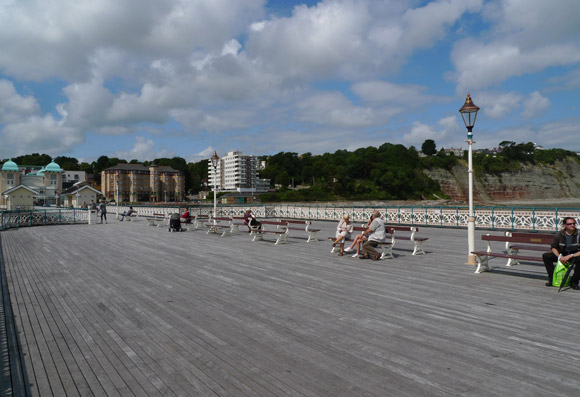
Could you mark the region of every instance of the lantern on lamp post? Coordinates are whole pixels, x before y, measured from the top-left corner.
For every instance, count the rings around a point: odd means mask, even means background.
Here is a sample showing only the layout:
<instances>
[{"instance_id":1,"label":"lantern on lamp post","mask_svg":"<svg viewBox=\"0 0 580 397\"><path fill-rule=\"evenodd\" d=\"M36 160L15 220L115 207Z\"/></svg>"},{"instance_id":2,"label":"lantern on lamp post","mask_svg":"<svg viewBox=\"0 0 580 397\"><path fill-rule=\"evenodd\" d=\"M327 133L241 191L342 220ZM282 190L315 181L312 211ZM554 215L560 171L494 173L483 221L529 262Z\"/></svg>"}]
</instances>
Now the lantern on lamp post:
<instances>
[{"instance_id":1,"label":"lantern on lamp post","mask_svg":"<svg viewBox=\"0 0 580 397\"><path fill-rule=\"evenodd\" d=\"M473 205L473 176L472 153L473 135L472 130L475 123L479 107L474 104L468 92L465 103L459 110L463 119L463 121L467 129L468 157L468 189L469 209L467 226L468 228L468 259L467 264L472 265L476 264L475 255L471 253L475 250L475 221Z\"/></svg>"}]
</instances>

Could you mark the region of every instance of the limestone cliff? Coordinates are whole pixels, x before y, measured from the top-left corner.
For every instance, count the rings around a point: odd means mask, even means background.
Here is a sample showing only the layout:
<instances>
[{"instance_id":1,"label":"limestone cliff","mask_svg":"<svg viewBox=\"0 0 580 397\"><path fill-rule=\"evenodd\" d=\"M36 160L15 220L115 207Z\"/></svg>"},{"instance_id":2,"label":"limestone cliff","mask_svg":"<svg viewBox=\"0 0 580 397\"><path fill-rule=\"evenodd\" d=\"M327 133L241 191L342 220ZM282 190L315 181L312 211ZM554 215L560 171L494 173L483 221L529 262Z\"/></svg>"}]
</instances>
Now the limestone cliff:
<instances>
[{"instance_id":1,"label":"limestone cliff","mask_svg":"<svg viewBox=\"0 0 580 397\"><path fill-rule=\"evenodd\" d=\"M538 199L556 199L574 197L580 197L580 162L576 159L570 157L552 164L542 165L523 164L519 171L502 173L498 175L481 174L474 173L474 201ZM425 174L440 184L441 188L451 199L464 201L468 201L468 188L467 163L463 161L450 171L441 168L428 170L424 170Z\"/></svg>"}]
</instances>

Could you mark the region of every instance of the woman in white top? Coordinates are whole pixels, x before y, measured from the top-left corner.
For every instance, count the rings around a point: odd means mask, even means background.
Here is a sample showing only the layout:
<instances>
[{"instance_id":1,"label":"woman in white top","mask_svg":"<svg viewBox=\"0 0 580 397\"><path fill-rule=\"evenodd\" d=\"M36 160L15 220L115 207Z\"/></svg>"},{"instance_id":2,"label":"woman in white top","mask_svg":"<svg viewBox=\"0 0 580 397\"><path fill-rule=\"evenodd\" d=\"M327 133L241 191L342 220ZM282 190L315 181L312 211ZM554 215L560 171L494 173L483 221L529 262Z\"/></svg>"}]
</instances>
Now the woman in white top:
<instances>
[{"instance_id":1,"label":"woman in white top","mask_svg":"<svg viewBox=\"0 0 580 397\"><path fill-rule=\"evenodd\" d=\"M336 239L333 244L333 247L340 243L340 251L339 256L343 256L344 246L344 241L349 238L353 230L353 226L350 222L349 215L345 214L342 219L339 223L337 227L336 235Z\"/></svg>"}]
</instances>

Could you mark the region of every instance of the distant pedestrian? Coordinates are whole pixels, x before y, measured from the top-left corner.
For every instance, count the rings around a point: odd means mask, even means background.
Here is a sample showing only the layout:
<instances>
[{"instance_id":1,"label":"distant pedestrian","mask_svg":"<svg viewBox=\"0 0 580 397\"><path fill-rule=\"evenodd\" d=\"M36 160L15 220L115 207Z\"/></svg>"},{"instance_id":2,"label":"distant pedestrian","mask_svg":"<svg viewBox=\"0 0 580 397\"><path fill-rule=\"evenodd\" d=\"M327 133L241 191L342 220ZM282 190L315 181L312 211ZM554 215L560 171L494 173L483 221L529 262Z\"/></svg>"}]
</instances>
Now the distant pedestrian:
<instances>
[{"instance_id":1,"label":"distant pedestrian","mask_svg":"<svg viewBox=\"0 0 580 397\"><path fill-rule=\"evenodd\" d=\"M101 224L103 223L103 219L106 224L108 223L107 220L106 215L107 213L106 204L104 200L101 200L101 201L98 208L101 214Z\"/></svg>"},{"instance_id":2,"label":"distant pedestrian","mask_svg":"<svg viewBox=\"0 0 580 397\"><path fill-rule=\"evenodd\" d=\"M93 201L95 200L91 200L91 202L89 206L89 209L92 211L98 211L98 209L97 204Z\"/></svg>"}]
</instances>

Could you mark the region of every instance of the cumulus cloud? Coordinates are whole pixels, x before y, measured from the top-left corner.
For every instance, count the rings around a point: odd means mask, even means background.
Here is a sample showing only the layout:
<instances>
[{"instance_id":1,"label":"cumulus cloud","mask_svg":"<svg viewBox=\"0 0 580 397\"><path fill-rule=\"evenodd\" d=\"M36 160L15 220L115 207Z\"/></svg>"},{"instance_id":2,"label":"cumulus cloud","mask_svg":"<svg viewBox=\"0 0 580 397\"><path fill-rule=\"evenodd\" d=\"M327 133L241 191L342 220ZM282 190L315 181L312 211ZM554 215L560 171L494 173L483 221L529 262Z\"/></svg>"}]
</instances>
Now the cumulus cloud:
<instances>
[{"instance_id":1,"label":"cumulus cloud","mask_svg":"<svg viewBox=\"0 0 580 397\"><path fill-rule=\"evenodd\" d=\"M400 140L415 146L420 139L454 140L449 134L456 120L436 124L428 120L446 119L433 108L447 100L454 87L462 98L469 89L486 117L499 122L521 114L525 119L549 110L553 92L578 86L578 72L573 70L580 61L578 34L579 8L574 0L547 2L540 0L437 0L420 2L408 0L322 0L311 6L298 3L287 16L266 15L267 0L169 0L162 2L122 1L33 0L11 2L0 11L0 135L5 143L15 138L17 129L26 128L38 139L28 138L28 150L44 151L42 132L56 143L47 146L69 151L89 133L107 136L103 141L114 141L137 131L149 133L150 139L139 138L126 157L151 156L163 151L157 143L166 137L195 136L201 147L253 150L258 145L267 152L284 150L313 151ZM566 80L547 79L540 92L521 94L516 87L501 85L514 77L540 72L552 67L565 67ZM38 81L40 85L58 81L62 91L58 93L59 103L17 92L30 81ZM435 74L424 76L420 73L444 73L451 67L451 84ZM477 31L461 27L463 21L476 21ZM437 64L429 64L433 53L438 53ZM415 122L405 134L403 124Z\"/></svg>"},{"instance_id":2,"label":"cumulus cloud","mask_svg":"<svg viewBox=\"0 0 580 397\"><path fill-rule=\"evenodd\" d=\"M156 158L169 157L173 157L173 152L170 152L165 149L156 149L156 143L151 139L147 139L142 136L136 136L134 146L128 151L119 151L115 152L115 156L119 158L126 159L137 159L141 161L150 161Z\"/></svg>"},{"instance_id":3,"label":"cumulus cloud","mask_svg":"<svg viewBox=\"0 0 580 397\"><path fill-rule=\"evenodd\" d=\"M537 72L549 67L567 65L580 62L580 45L570 44L553 44L527 50L513 44L505 43L503 40L487 44L479 42L473 39L469 39L457 44L452 53L452 59L457 69L456 78L458 83L457 92L463 92L467 90L496 85L511 77Z\"/></svg>"},{"instance_id":4,"label":"cumulus cloud","mask_svg":"<svg viewBox=\"0 0 580 397\"><path fill-rule=\"evenodd\" d=\"M198 162L202 160L206 160L211 158L213 154L216 149L214 147L210 146L208 147L207 147L201 151L190 156L187 160L189 162Z\"/></svg>"},{"instance_id":5,"label":"cumulus cloud","mask_svg":"<svg viewBox=\"0 0 580 397\"><path fill-rule=\"evenodd\" d=\"M454 77L457 82L457 91L462 92L470 89L483 88L495 85L510 78L540 71L549 67L571 65L580 62L580 50L578 30L578 21L580 17L580 8L575 0L559 0L555 2L548 2L541 0L501 0L487 3L483 13L492 27L481 37L470 37L455 44L451 57L456 69Z\"/></svg>"},{"instance_id":6,"label":"cumulus cloud","mask_svg":"<svg viewBox=\"0 0 580 397\"><path fill-rule=\"evenodd\" d=\"M498 120L505 117L520 107L523 99L523 96L514 92L501 93L487 91L485 92L477 93L476 96L472 95L472 98L476 104L487 117Z\"/></svg>"},{"instance_id":7,"label":"cumulus cloud","mask_svg":"<svg viewBox=\"0 0 580 397\"><path fill-rule=\"evenodd\" d=\"M32 114L36 114L39 112L40 108L35 98L28 96L22 96L18 94L12 82L4 79L0 79L0 125L6 123L14 123L22 120Z\"/></svg>"},{"instance_id":8,"label":"cumulus cloud","mask_svg":"<svg viewBox=\"0 0 580 397\"><path fill-rule=\"evenodd\" d=\"M45 153L52 155L59 155L66 152L84 141L84 136L80 130L64 126L62 122L55 120L51 115L46 115L42 117L38 116L29 117L25 120L7 125L2 129L3 144L0 150L2 154L11 156L25 154L41 149Z\"/></svg>"},{"instance_id":9,"label":"cumulus cloud","mask_svg":"<svg viewBox=\"0 0 580 397\"><path fill-rule=\"evenodd\" d=\"M524 103L524 107L523 116L527 119L537 117L542 115L544 111L550 107L550 100L543 96L538 92L536 91L532 93Z\"/></svg>"},{"instance_id":10,"label":"cumulus cloud","mask_svg":"<svg viewBox=\"0 0 580 397\"><path fill-rule=\"evenodd\" d=\"M360 97L362 101L369 102L389 102L411 104L422 104L432 100L433 98L426 94L427 87L416 85L399 85L384 81L363 81L352 84L351 91Z\"/></svg>"},{"instance_id":11,"label":"cumulus cloud","mask_svg":"<svg viewBox=\"0 0 580 397\"><path fill-rule=\"evenodd\" d=\"M438 121L438 127L418 122L414 122L409 132L404 133L400 141L407 146L414 146L419 148L424 141L428 139L431 139L435 141L438 148L447 147L452 147L462 141L459 138L461 130L461 126L459 125L457 116L448 116Z\"/></svg>"}]
</instances>

